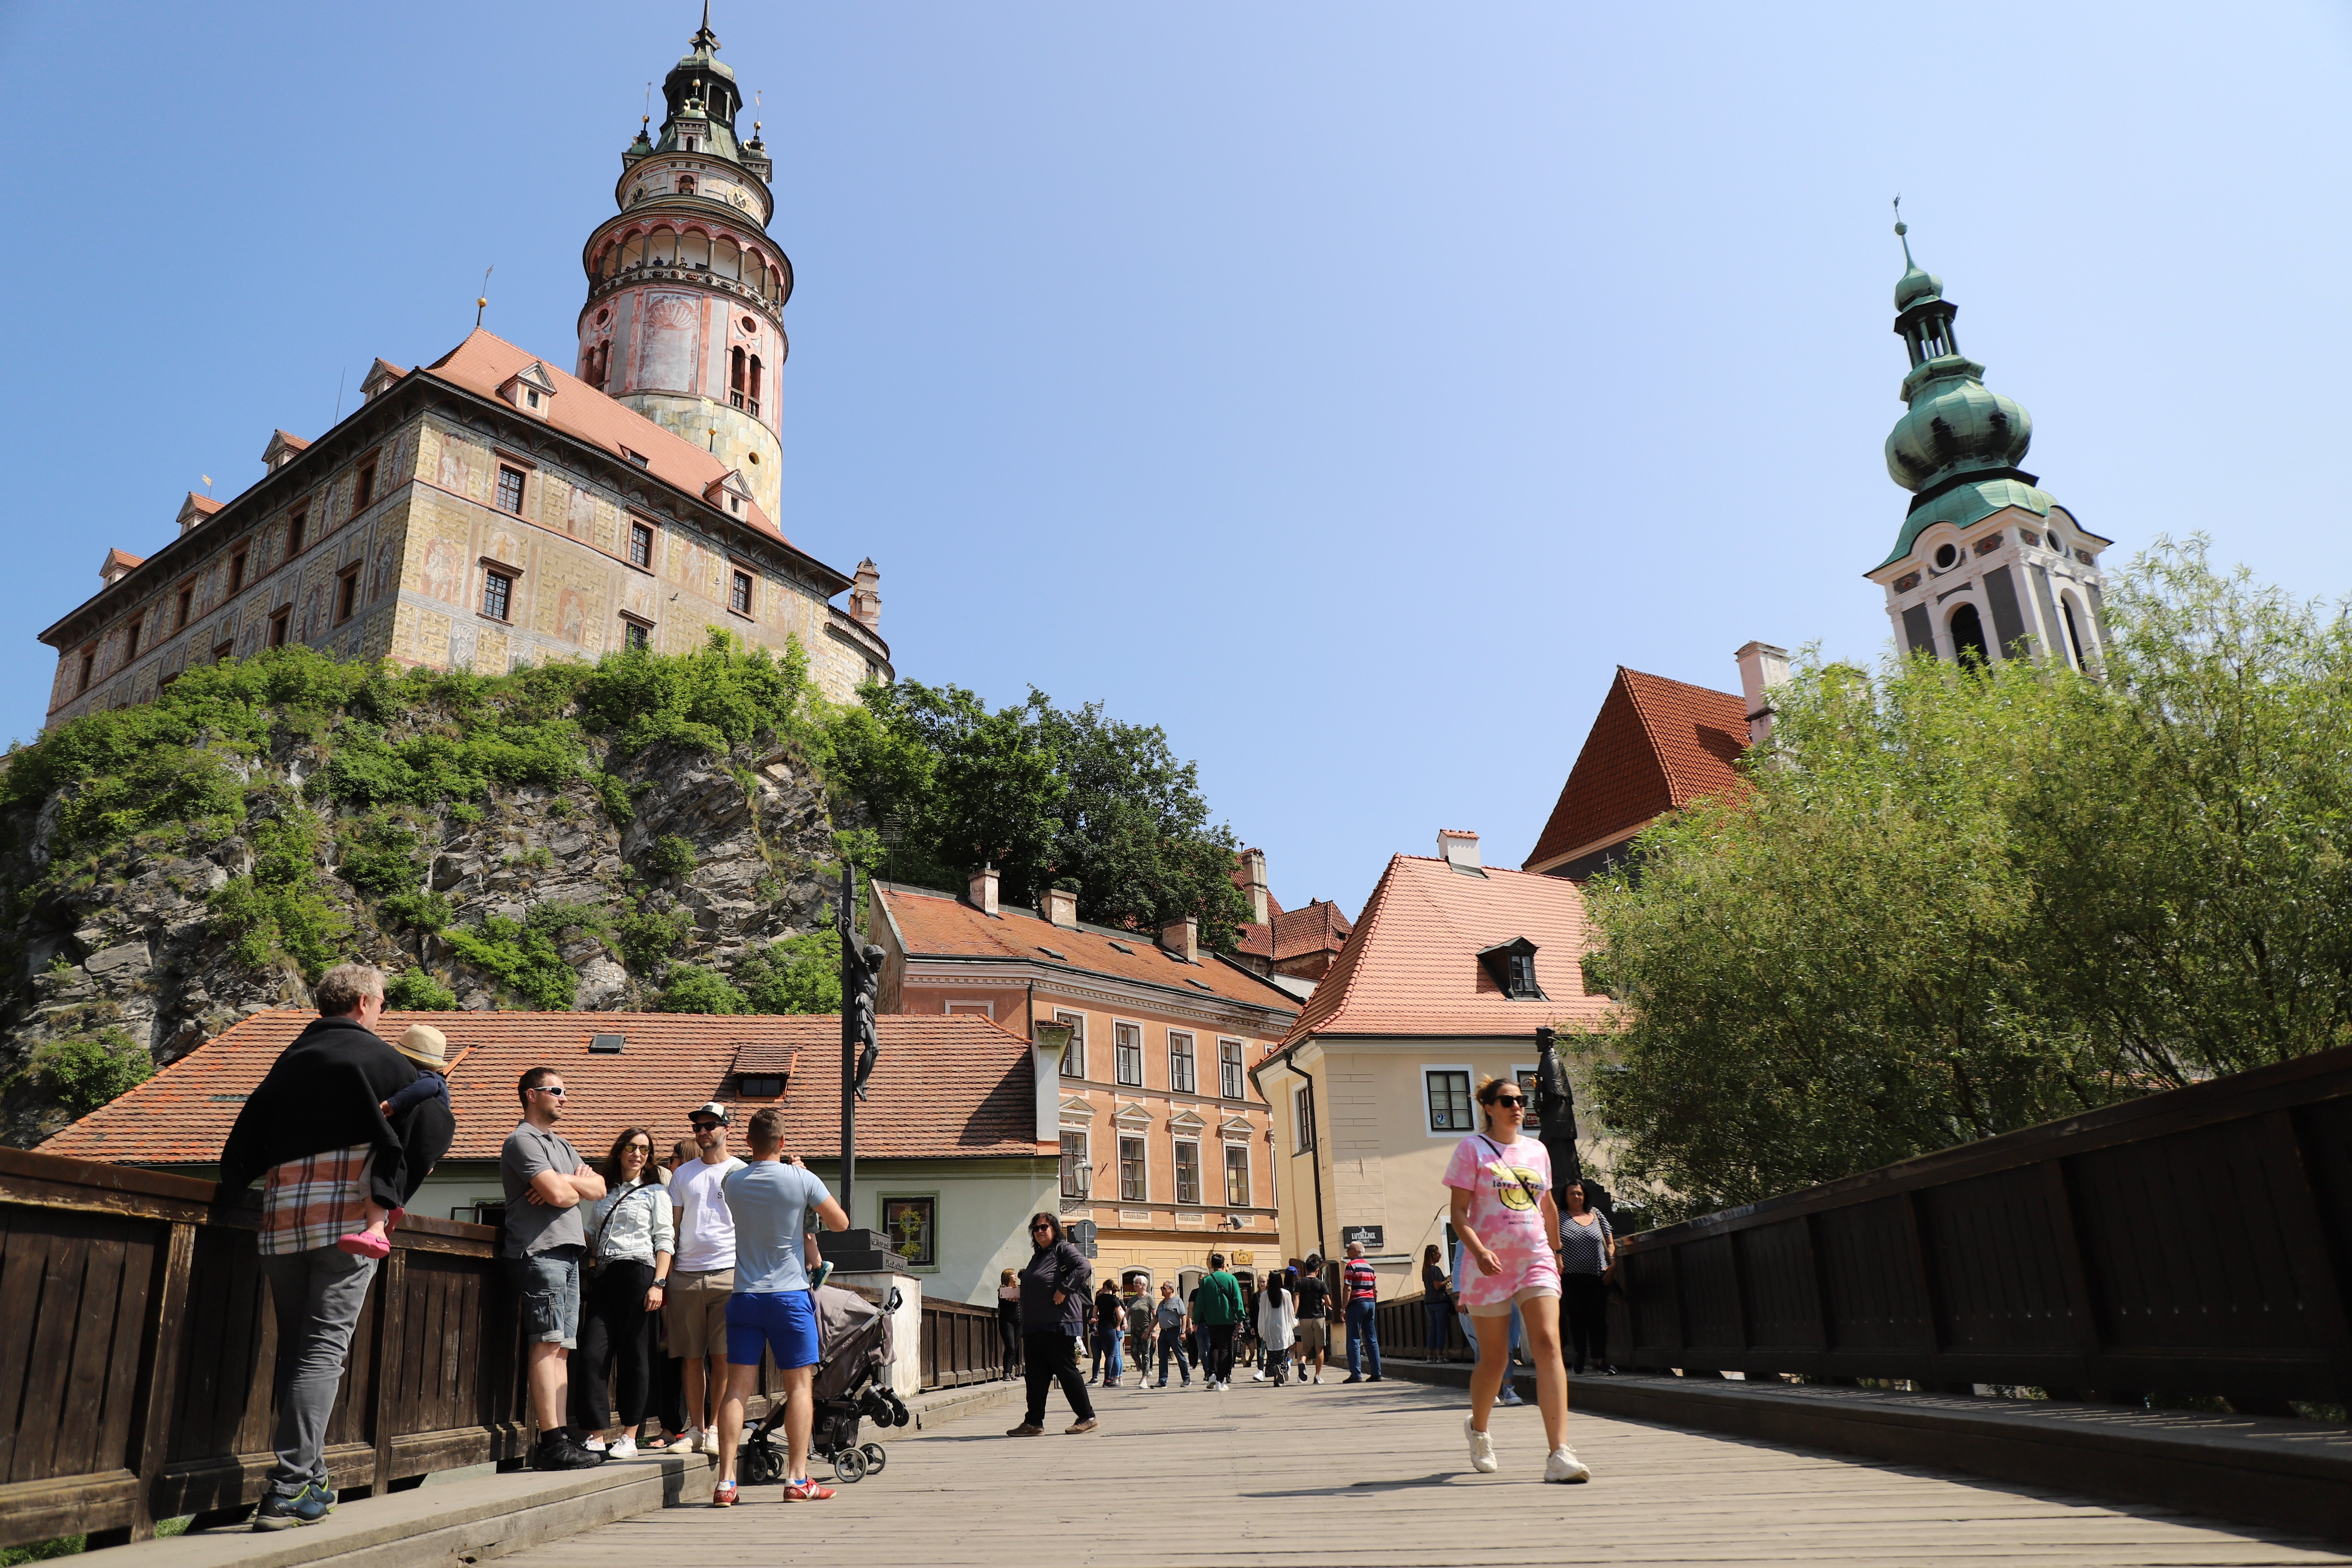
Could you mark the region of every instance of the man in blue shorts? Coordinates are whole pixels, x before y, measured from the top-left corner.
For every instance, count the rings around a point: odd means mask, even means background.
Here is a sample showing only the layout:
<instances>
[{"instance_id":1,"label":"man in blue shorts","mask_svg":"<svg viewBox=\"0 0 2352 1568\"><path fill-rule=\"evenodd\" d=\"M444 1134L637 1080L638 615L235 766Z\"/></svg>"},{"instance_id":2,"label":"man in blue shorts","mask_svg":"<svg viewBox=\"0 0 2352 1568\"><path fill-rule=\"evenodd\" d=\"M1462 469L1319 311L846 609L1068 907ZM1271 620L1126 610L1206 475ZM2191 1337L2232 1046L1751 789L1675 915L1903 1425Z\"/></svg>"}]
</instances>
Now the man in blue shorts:
<instances>
[{"instance_id":1,"label":"man in blue shorts","mask_svg":"<svg viewBox=\"0 0 2352 1568\"><path fill-rule=\"evenodd\" d=\"M755 1390L762 1350L771 1350L782 1384L788 1457L783 1501L829 1500L835 1489L816 1485L807 1474L814 1412L813 1372L819 1356L818 1321L803 1257L804 1215L814 1208L827 1229L845 1230L848 1217L820 1180L797 1164L781 1162L782 1112L770 1106L753 1115L748 1126L750 1163L723 1178L723 1190L735 1230L734 1288L726 1310L728 1384L719 1414L719 1472L712 1504L731 1507L737 1499L737 1458L744 1426L746 1401Z\"/></svg>"}]
</instances>

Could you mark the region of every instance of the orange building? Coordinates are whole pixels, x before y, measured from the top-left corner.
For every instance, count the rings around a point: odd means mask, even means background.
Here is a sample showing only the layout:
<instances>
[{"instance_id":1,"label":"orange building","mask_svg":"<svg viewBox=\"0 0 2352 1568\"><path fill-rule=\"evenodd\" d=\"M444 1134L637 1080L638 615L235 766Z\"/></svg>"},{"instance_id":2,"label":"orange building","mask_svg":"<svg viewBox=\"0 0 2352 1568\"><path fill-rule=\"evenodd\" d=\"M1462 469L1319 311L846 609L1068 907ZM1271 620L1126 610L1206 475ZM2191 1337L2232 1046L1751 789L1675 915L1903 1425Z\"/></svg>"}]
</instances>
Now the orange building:
<instances>
[{"instance_id":1,"label":"orange building","mask_svg":"<svg viewBox=\"0 0 2352 1568\"><path fill-rule=\"evenodd\" d=\"M967 897L881 882L874 886L868 931L886 955L878 1001L883 1013L982 1015L1024 1037L1034 1023L1066 1023L1074 1035L1059 1063L1060 1209L1066 1223L1092 1221L1103 1277L1146 1275L1155 1283L1202 1268L1208 1251L1222 1247L1244 1274L1276 1265L1277 1215L1268 1108L1247 1072L1296 1020L1300 1004L1291 994L1224 956L1199 950L1194 921L1171 922L1158 938L1079 921L1074 893L1048 891L1042 911L1000 904L993 870L976 874Z\"/></svg>"}]
</instances>

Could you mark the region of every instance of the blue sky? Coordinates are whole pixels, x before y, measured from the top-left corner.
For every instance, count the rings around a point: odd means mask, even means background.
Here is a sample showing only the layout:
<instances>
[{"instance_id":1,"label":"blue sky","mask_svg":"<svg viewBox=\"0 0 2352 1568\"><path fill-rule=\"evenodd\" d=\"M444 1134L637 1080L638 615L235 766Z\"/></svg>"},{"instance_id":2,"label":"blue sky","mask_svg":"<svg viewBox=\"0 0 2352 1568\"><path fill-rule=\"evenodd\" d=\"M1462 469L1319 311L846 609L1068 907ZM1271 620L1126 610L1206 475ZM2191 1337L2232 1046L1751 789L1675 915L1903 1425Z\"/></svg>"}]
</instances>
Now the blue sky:
<instances>
[{"instance_id":1,"label":"blue sky","mask_svg":"<svg viewBox=\"0 0 2352 1568\"><path fill-rule=\"evenodd\" d=\"M1480 830L1490 863L1516 865L1531 846L1617 664L1731 689L1733 648L1751 637L1874 658L1888 638L1873 566L1904 513L1880 457L1905 361L1890 328L1897 190L1922 263L1945 278L1963 346L2035 419L2029 468L2122 555L2165 533L2210 532L2219 555L2310 595L2339 596L2352 578L2345 483L2352 25L2343 5L1988 5L1931 13L1879 6L718 5L712 24L765 122L795 291L783 383L786 532L837 566L876 557L898 670L1012 702L1030 687L1163 725L1240 836L1265 848L1278 897L1360 902L1392 851L1428 854L1440 826ZM105 548L154 549L201 473L226 496L252 483L272 427L316 435L375 357L436 358L468 330L483 267L495 264L488 325L569 366L586 234L604 215L643 100L696 26L688 4L448 5L0 6L0 50L18 144L0 413L9 496L3 733L37 730L55 661L33 634L89 594Z\"/></svg>"}]
</instances>

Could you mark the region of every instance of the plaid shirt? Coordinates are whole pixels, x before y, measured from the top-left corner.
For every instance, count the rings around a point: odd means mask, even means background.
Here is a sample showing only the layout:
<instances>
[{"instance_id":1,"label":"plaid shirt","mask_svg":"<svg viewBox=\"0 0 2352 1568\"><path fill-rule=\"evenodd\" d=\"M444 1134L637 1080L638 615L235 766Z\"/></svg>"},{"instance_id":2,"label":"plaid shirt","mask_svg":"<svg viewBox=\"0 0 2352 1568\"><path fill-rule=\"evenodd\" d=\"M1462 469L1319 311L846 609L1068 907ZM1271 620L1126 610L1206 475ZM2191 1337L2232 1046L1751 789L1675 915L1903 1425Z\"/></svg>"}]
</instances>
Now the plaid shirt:
<instances>
[{"instance_id":1,"label":"plaid shirt","mask_svg":"<svg viewBox=\"0 0 2352 1568\"><path fill-rule=\"evenodd\" d=\"M273 1166L267 1174L258 1250L264 1256L292 1254L333 1246L340 1237L364 1229L367 1223L366 1209L370 1190L367 1173L372 1148L364 1144L313 1155Z\"/></svg>"}]
</instances>

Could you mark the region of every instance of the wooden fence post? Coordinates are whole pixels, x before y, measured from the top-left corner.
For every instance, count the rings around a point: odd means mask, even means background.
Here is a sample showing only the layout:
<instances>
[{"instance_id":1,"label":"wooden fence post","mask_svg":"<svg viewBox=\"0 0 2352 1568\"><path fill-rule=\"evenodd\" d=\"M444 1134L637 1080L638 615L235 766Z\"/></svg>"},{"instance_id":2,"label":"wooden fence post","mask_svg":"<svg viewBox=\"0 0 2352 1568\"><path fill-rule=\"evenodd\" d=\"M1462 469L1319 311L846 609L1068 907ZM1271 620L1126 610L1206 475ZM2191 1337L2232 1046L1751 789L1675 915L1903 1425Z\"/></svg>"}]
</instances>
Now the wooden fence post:
<instances>
[{"instance_id":1,"label":"wooden fence post","mask_svg":"<svg viewBox=\"0 0 2352 1568\"><path fill-rule=\"evenodd\" d=\"M142 1370L145 1387L134 1431L138 1447L134 1463L139 1480L138 1513L129 1531L131 1541L151 1540L154 1533L153 1489L169 1457L178 1390L183 1324L186 1319L196 1227L193 1223L180 1222L169 1225L168 1237L160 1264L162 1277L144 1331L148 1340Z\"/></svg>"},{"instance_id":2,"label":"wooden fence post","mask_svg":"<svg viewBox=\"0 0 2352 1568\"><path fill-rule=\"evenodd\" d=\"M375 1453L372 1496L387 1496L392 1479L392 1449L395 1417L394 1391L406 1360L399 1353L404 1336L406 1298L405 1271L406 1249L395 1244L379 1272L380 1301L374 1319L371 1389L372 1404L370 1432Z\"/></svg>"}]
</instances>

